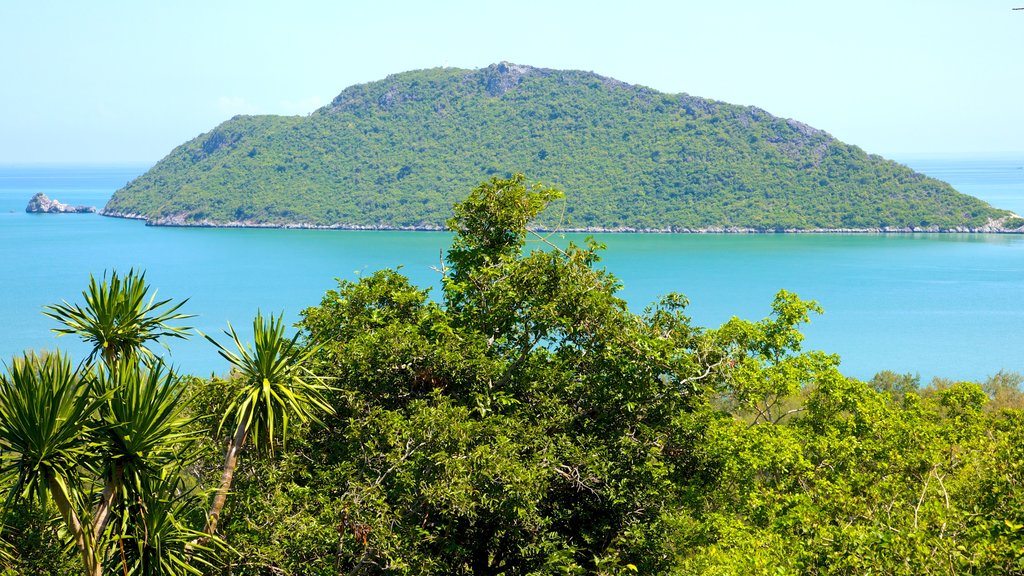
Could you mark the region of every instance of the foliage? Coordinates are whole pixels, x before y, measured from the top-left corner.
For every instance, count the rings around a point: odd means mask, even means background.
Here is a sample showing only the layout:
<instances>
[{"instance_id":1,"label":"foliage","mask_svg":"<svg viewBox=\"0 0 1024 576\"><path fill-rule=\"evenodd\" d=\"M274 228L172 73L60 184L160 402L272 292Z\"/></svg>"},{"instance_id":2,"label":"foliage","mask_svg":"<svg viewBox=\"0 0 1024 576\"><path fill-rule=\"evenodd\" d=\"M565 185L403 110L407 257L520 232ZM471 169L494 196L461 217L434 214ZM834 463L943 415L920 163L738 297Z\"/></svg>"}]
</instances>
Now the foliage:
<instances>
[{"instance_id":1,"label":"foliage","mask_svg":"<svg viewBox=\"0 0 1024 576\"><path fill-rule=\"evenodd\" d=\"M875 573L898 574L945 573L1021 573L1024 552L1014 534L1019 512L1001 498L1019 499L1019 476L1003 472L1007 465L1000 453L1012 449L1021 432L1019 416L987 418L983 412L984 396L978 384L958 383L933 400L923 400L911 391L901 400L835 373L818 381L805 402L806 412L789 424L748 426L731 419L717 420L706 453L721 471L718 482L706 489L700 532L713 535L711 543L692 551L679 567L684 573L744 571L766 574L773 563L786 573ZM999 497L985 496L995 486Z\"/></svg>"},{"instance_id":2,"label":"foliage","mask_svg":"<svg viewBox=\"0 0 1024 576\"><path fill-rule=\"evenodd\" d=\"M293 416L302 421L317 420L320 411L331 411L322 396L326 387L304 368L306 361L316 350L297 344L298 334L289 339L284 334L283 315L265 319L258 311L253 324L255 348L244 345L232 327L225 332L235 344L237 352L225 347L209 336L205 337L217 347L219 354L229 362L235 371L235 377L243 384L221 422L230 421L233 428L244 428L247 436L251 435L253 444L259 446L261 438L269 440L268 446L272 452L277 429L284 441L287 437L289 420Z\"/></svg>"},{"instance_id":3,"label":"foliage","mask_svg":"<svg viewBox=\"0 0 1024 576\"><path fill-rule=\"evenodd\" d=\"M235 370L229 379L180 379L162 367L130 360L76 370L62 354L16 358L0 378L0 451L8 494L3 535L13 544L3 573L72 573L67 558L75 517L94 527L109 501L107 528L92 531L104 569L133 574L618 574L1024 574L1024 375L1002 371L979 383L937 379L922 389L917 376L883 371L866 383L842 375L837 356L803 350L801 329L822 307L782 289L762 320L731 319L716 329L692 325L684 296L672 293L636 315L618 298L619 282L600 266L600 244L575 245L532 228L559 191L515 176L490 179L476 188L448 222L456 235L442 265L442 293L436 300L392 269L340 283L302 315L299 334L287 338L281 316L254 319L255 346L245 346L228 325L235 350L216 344ZM268 450L255 450L238 466L238 457L249 434ZM208 491L216 494L209 514L202 514ZM224 438L216 418L234 427Z\"/></svg>"},{"instance_id":4,"label":"foliage","mask_svg":"<svg viewBox=\"0 0 1024 576\"><path fill-rule=\"evenodd\" d=\"M7 506L3 536L10 542L8 548L0 553L0 573L4 576L78 576L81 572L80 559L66 548L55 517L59 514L54 507L41 506L24 501Z\"/></svg>"},{"instance_id":5,"label":"foliage","mask_svg":"<svg viewBox=\"0 0 1024 576\"><path fill-rule=\"evenodd\" d=\"M615 295L619 282L596 267L599 245L557 247L530 231L527 225L557 193L515 177L484 182L457 210L450 224L457 234L446 260L443 307L394 271L382 271L327 293L319 307L304 310L301 326L317 349L313 371L332 378L334 415L310 430L272 483L261 473L242 480L238 490L247 516L268 520L270 528L259 537L233 522L229 538L245 557L258 558L276 570L309 574L360 573L483 574L663 572L671 567L680 510L686 507L680 481L693 476L691 452L699 433L695 414L705 403L699 390L727 377L726 354L715 348L716 336L691 326L683 314L685 299L672 295L642 316L632 315ZM235 573L260 573L257 567L234 566ZM531 239L551 250L524 250Z\"/></svg>"},{"instance_id":6,"label":"foliage","mask_svg":"<svg viewBox=\"0 0 1024 576\"><path fill-rule=\"evenodd\" d=\"M204 532L214 535L229 491L231 487L239 453L250 436L254 445L259 447L261 437L265 437L272 455L276 438L275 427L285 443L289 422L293 416L301 422L318 421L320 412L331 413L333 409L322 396L326 388L305 366L307 360L317 349L297 345L298 334L289 339L284 336L283 315L264 319L258 311L253 324L255 349L244 346L231 326L226 332L236 344L237 352L228 349L208 336L205 337L217 347L221 356L230 362L235 371L234 375L239 384L236 395L229 403L221 421L231 420L236 430L227 443L222 477L211 506Z\"/></svg>"},{"instance_id":7,"label":"foliage","mask_svg":"<svg viewBox=\"0 0 1024 576\"><path fill-rule=\"evenodd\" d=\"M378 82L346 88L331 104L306 117L238 116L174 150L151 170L114 194L104 212L175 224L311 225L362 228L441 228L468 184L495 177L510 178L504 167L515 166L535 177L575 192L559 209L534 225L551 229L676 230L740 227L758 230L876 228L944 229L979 226L1009 213L957 192L948 185L838 141L822 131L754 109L680 94L670 95L585 72L546 70L500 63L477 71L446 68L401 73Z\"/></svg>"},{"instance_id":8,"label":"foliage","mask_svg":"<svg viewBox=\"0 0 1024 576\"><path fill-rule=\"evenodd\" d=\"M92 346L89 363L100 355L108 366L113 366L118 359L139 355L153 356L145 345L162 337L184 338L189 327L168 326L168 322L185 319L192 317L177 311L188 299L168 307L170 300L155 301L155 291L147 302L148 287L145 281L145 274L130 270L123 278L115 270L108 281L105 275L99 284L91 274L88 290L84 291L85 308L65 302L60 305L51 305L44 307L44 314L60 322L64 327L53 330L61 335L69 334L77 335Z\"/></svg>"},{"instance_id":9,"label":"foliage","mask_svg":"<svg viewBox=\"0 0 1024 576\"><path fill-rule=\"evenodd\" d=\"M167 301L144 300L149 290L143 275L130 272L123 278L114 273L100 285L91 277L85 308L68 305L49 307L47 314L68 326L58 332L78 334L95 345L89 363L76 367L60 352L38 355L30 353L14 359L0 377L0 482L8 493L0 517L19 541L4 563L23 572L39 569L38 542L23 522L33 519L50 543L59 542L66 558L76 551L86 576L99 576L109 569L128 574L171 574L200 573L193 567L211 547L191 548L188 539L201 534L175 518L167 505L184 500L178 489L184 481L180 470L191 462L188 428L192 420L185 414L183 381L148 352L145 345L161 336L184 337L183 328L169 327L165 322L188 317ZM55 508L64 526L56 532L47 514ZM54 562L53 570L64 570L63 562Z\"/></svg>"},{"instance_id":10,"label":"foliage","mask_svg":"<svg viewBox=\"0 0 1024 576\"><path fill-rule=\"evenodd\" d=\"M232 564L234 574L539 574L1020 573L1020 416L1011 410L989 411L989 396L1008 393L1017 377L999 374L984 386L957 382L927 394L912 376L881 374L871 385L841 375L837 357L802 349L799 329L820 307L781 290L763 321L731 320L715 330L694 326L685 314L687 299L673 293L636 316L616 296L617 280L597 265L600 246L560 246L529 228L540 210L559 195L518 176L492 179L476 188L449 223L456 235L443 267L443 296L438 303L395 271L381 271L327 292L319 306L304 310L301 328L317 349L310 369L333 380L328 399L336 412L302 431L279 461L256 463L238 481L230 515L249 519L228 524L226 535L249 561Z\"/></svg>"}]
</instances>

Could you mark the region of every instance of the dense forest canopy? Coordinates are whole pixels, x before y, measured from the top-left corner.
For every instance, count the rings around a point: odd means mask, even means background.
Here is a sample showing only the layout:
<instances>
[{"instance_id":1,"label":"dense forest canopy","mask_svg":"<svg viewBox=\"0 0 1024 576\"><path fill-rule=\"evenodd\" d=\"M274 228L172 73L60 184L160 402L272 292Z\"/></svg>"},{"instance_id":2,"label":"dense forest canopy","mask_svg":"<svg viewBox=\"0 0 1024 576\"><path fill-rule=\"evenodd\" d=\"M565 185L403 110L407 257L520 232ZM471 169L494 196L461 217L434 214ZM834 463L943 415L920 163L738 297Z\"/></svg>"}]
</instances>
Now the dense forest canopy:
<instances>
[{"instance_id":1,"label":"dense forest canopy","mask_svg":"<svg viewBox=\"0 0 1024 576\"><path fill-rule=\"evenodd\" d=\"M181 303L147 300L145 278L133 272L89 283L84 306L64 304L46 308L61 328L93 344L94 354L77 367L63 354L27 354L11 361L0 376L0 484L6 489L0 545L1 574L190 574L281 575L394 574L438 575L671 574L1024 574L1024 400L1019 373L998 373L983 383L937 380L922 388L914 376L881 371L868 383L843 376L837 356L802 349L800 328L822 309L782 289L763 320L732 319L716 329L692 324L684 295L669 294L638 314L616 296L621 284L600 262L601 245L554 244L531 227L561 192L514 177L487 181L456 207L448 223L455 236L440 271L444 279L437 300L393 269L340 283L302 313L298 334L288 337L279 319L256 314L253 345L243 344L229 327L230 348L210 338L235 369L225 378L201 379L176 375L145 352L156 338L185 336Z\"/></svg>"},{"instance_id":2,"label":"dense forest canopy","mask_svg":"<svg viewBox=\"0 0 1024 576\"><path fill-rule=\"evenodd\" d=\"M159 224L275 226L298 225L357 228L442 228L464 189L491 176L510 177L509 166L575 193L544 217L536 226L566 230L646 230L675 231L740 228L765 231L815 229L907 229L936 230L1023 227L1024 221L952 189L949 185L839 141L823 131L759 110L682 94L666 94L586 72L543 69L504 63L477 70L442 68L400 73L376 82L348 87L331 103L307 117L238 116L174 150L150 170L114 194L103 213L138 218Z\"/></svg>"}]
</instances>

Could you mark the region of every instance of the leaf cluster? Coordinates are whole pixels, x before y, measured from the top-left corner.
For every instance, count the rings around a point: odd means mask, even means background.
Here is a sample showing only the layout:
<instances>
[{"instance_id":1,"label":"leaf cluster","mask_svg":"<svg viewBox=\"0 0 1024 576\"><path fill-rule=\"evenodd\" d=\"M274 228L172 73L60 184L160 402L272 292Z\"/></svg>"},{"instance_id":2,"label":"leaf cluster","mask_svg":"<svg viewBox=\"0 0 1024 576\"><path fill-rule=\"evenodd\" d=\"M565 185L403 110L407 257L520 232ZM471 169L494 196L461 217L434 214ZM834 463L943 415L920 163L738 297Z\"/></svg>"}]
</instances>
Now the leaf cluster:
<instances>
[{"instance_id":1,"label":"leaf cluster","mask_svg":"<svg viewBox=\"0 0 1024 576\"><path fill-rule=\"evenodd\" d=\"M167 323L189 317L177 312L181 305L149 298L144 276L131 271L123 276L114 272L100 283L91 277L85 307L67 304L49 307L46 313L64 324L57 333L78 335L93 346L88 361L76 366L60 351L41 355L29 353L14 359L0 376L0 484L8 494L0 513L1 526L12 525L18 550L5 556L3 563L24 571L34 564L21 548L35 548L22 520L42 517L52 530L54 511L59 517L60 531L46 531L66 556L78 557L86 576L99 576L109 569L126 574L198 574L206 554L222 544L214 538L211 546L192 546L190 541L201 533L191 526L195 500L185 468L192 462L193 420L186 414L185 383L145 347L161 336L184 337L184 329Z\"/></svg>"}]
</instances>

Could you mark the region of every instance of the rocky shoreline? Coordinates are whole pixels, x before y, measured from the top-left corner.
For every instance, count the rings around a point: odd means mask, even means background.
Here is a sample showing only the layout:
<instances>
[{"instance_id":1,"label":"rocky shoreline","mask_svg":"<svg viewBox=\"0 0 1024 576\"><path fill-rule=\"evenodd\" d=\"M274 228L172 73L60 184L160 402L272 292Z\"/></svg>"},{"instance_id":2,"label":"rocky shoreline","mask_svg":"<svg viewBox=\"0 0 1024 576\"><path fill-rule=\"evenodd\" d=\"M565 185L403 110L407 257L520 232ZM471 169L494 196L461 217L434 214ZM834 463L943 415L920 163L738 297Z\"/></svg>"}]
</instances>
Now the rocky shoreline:
<instances>
[{"instance_id":1,"label":"rocky shoreline","mask_svg":"<svg viewBox=\"0 0 1024 576\"><path fill-rule=\"evenodd\" d=\"M700 228L678 227L651 228L621 227L561 227L557 229L538 227L533 230L540 232L595 233L685 234L897 234L920 233L967 233L1024 234L1024 223L1019 227L1013 228L1004 226L1009 220L1021 218L1014 215L990 221L985 226L975 227L962 226L953 228L927 227L885 227L863 228L764 229L744 227L714 227ZM398 226L385 224L371 225L347 224L319 225L304 223L272 223L249 221L239 221L219 222L206 219L195 221L187 220L184 215L152 219L140 214L102 210L98 214L109 217L142 220L149 226L215 228L247 228L376 231L418 231L431 232L444 231L445 227L429 224Z\"/></svg>"}]
</instances>

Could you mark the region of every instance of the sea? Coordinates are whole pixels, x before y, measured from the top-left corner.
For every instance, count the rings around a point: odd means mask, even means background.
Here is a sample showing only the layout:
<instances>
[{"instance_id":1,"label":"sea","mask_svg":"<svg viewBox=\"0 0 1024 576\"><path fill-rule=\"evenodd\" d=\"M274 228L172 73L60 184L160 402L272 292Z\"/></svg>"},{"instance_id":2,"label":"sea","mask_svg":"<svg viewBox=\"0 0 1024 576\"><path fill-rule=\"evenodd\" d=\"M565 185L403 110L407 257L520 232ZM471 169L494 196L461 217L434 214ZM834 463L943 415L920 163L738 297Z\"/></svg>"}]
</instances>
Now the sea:
<instances>
[{"instance_id":1,"label":"sea","mask_svg":"<svg viewBox=\"0 0 1024 576\"><path fill-rule=\"evenodd\" d=\"M756 321L769 315L774 295L782 288L818 302L825 310L805 327L804 349L838 354L844 374L866 380L882 369L919 375L924 385L933 377L979 381L1001 370L1024 372L1024 236L991 234L723 235L599 234L595 238L607 245L601 263L622 282L621 295L637 313L667 293L682 293L690 299L689 314L698 326L715 327L735 316ZM10 359L26 350L62 349L81 360L89 349L72 336L55 336L56 323L41 313L44 304L81 303L90 276L112 271L144 270L159 299L185 300L194 336L186 340L171 340L153 349L182 372L203 376L227 373L229 366L199 332L227 341L223 332L229 324L247 339L255 313L282 314L289 324L298 321L302 309L316 305L341 280L354 281L379 269L395 268L439 299L441 259L452 237L444 232L414 232L150 227L141 222L86 214L46 215L24 213L28 200L38 191L67 204L103 205L111 194L150 166L0 166L0 359ZM908 155L899 161L1001 208L1024 214L1024 153L997 157L954 158ZM555 242L584 241L585 235L554 235Z\"/></svg>"}]
</instances>

